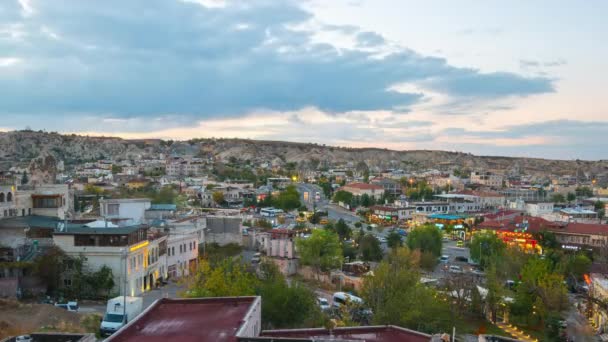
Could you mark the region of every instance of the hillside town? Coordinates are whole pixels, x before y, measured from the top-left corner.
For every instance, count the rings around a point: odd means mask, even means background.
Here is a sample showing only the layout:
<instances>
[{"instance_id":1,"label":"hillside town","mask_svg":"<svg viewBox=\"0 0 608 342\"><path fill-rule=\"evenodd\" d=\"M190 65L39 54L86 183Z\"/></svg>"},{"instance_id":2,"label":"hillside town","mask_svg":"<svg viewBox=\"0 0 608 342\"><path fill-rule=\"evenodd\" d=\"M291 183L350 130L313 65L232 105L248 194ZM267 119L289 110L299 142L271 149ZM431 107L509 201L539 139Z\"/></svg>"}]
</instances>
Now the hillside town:
<instances>
[{"instance_id":1,"label":"hillside town","mask_svg":"<svg viewBox=\"0 0 608 342\"><path fill-rule=\"evenodd\" d=\"M86 160L64 160L48 154L15 163L0 172L0 296L6 299L0 318L1 337L32 334L45 329L56 334L67 333L59 323L41 319L40 327L23 325L16 318L23 305L47 306L93 323L75 330L81 340L108 337L108 342L144 339L150 329L179 314L190 326L204 327L197 341L214 341L213 334L228 334L236 341L314 340L330 335L339 340L432 341L458 336L458 340L509 340L536 341L574 337L577 341L608 333L608 222L608 170L593 173L582 169L572 174L528 173L515 166L508 169L475 169L453 163L439 163L430 168L402 162L400 168L381 168L369 161L338 163L315 160L297 163L274 160L223 158L200 151L181 153ZM153 338L175 338L192 333L168 328ZM123 316L111 312L110 306L122 307ZM286 299L273 298L283 291Z\"/></svg>"}]
</instances>

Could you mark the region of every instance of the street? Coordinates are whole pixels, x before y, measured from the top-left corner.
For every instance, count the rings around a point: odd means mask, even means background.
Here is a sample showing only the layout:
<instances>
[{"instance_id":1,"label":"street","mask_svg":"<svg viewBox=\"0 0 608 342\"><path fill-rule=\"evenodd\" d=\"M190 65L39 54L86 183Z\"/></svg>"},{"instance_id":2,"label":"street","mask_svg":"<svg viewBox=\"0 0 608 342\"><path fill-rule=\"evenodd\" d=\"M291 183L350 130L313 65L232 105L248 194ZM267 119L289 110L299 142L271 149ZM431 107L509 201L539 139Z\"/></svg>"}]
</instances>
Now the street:
<instances>
[{"instance_id":1,"label":"street","mask_svg":"<svg viewBox=\"0 0 608 342\"><path fill-rule=\"evenodd\" d=\"M322 188L314 184L304 183L298 183L297 188L301 195L301 200L311 212L315 208L319 210L327 211L329 220L336 220L342 219L351 225L360 221L360 218L354 213L346 209L340 207L336 205L330 204L329 199L325 198ZM320 199L316 201L315 196L317 192L320 194ZM307 201L304 195L306 191L308 195Z\"/></svg>"}]
</instances>

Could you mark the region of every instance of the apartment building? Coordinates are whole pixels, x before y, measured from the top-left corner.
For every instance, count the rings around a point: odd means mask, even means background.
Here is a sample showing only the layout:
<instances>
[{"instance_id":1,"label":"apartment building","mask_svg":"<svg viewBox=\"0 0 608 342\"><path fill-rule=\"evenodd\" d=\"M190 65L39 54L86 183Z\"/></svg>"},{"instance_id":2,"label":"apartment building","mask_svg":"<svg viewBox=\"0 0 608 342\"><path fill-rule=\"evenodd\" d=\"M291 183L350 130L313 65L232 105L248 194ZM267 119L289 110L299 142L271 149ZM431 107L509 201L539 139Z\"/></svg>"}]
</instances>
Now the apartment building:
<instances>
[{"instance_id":1,"label":"apartment building","mask_svg":"<svg viewBox=\"0 0 608 342\"><path fill-rule=\"evenodd\" d=\"M363 183L351 183L347 184L337 190L341 190L349 192L356 196L361 196L365 194L376 199L380 199L384 194L385 190L383 186L371 184Z\"/></svg>"},{"instance_id":2,"label":"apartment building","mask_svg":"<svg viewBox=\"0 0 608 342\"><path fill-rule=\"evenodd\" d=\"M106 219L111 221L119 225L137 225L145 222L146 211L151 208L151 200L147 198L138 198L126 199L103 199L99 200L100 206L100 215Z\"/></svg>"},{"instance_id":3,"label":"apartment building","mask_svg":"<svg viewBox=\"0 0 608 342\"><path fill-rule=\"evenodd\" d=\"M100 228L92 228L84 226L67 224L67 226L61 226L53 235L53 240L56 246L63 250L68 256L77 257L83 257L88 268L94 271L106 266L112 269L116 291L123 287L126 281L127 294L131 296L137 296L155 287L158 280L167 278L167 236L161 233L150 233L148 226L140 225L124 227ZM64 278L64 285L70 286L71 280L68 271Z\"/></svg>"},{"instance_id":4,"label":"apartment building","mask_svg":"<svg viewBox=\"0 0 608 342\"><path fill-rule=\"evenodd\" d=\"M471 173L470 180L471 184L478 184L490 187L498 188L502 187L502 182L503 184L504 177L501 175L486 171L475 171Z\"/></svg>"}]
</instances>

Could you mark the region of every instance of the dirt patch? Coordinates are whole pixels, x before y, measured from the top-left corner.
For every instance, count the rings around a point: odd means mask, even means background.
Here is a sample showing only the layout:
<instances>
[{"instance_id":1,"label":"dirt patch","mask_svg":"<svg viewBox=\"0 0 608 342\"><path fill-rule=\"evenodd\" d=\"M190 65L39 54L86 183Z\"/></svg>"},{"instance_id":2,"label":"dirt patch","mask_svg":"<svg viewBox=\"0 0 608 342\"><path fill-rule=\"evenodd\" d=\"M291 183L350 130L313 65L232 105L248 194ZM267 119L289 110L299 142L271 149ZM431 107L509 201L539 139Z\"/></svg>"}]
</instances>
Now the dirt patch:
<instances>
[{"instance_id":1,"label":"dirt patch","mask_svg":"<svg viewBox=\"0 0 608 342\"><path fill-rule=\"evenodd\" d=\"M39 331L58 331L79 333L86 332L81 323L85 319L86 315L69 312L65 310L49 304L39 304L21 303L15 300L8 300L0 299L0 339L5 337L29 333Z\"/></svg>"}]
</instances>

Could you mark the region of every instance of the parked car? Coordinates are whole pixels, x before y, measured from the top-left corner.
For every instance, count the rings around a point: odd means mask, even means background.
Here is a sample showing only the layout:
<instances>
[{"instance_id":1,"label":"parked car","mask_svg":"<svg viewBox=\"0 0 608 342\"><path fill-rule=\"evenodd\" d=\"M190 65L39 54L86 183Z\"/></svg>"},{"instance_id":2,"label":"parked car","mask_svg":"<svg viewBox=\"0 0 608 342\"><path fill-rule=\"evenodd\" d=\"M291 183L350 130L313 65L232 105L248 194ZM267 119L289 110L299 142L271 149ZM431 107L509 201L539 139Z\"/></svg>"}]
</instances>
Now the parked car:
<instances>
[{"instance_id":1,"label":"parked car","mask_svg":"<svg viewBox=\"0 0 608 342\"><path fill-rule=\"evenodd\" d=\"M449 272L452 273L461 273L463 272L461 267L459 266L453 265L449 267Z\"/></svg>"},{"instance_id":2,"label":"parked car","mask_svg":"<svg viewBox=\"0 0 608 342\"><path fill-rule=\"evenodd\" d=\"M443 255L439 258L440 262L445 263L447 263L449 260L449 256L447 255Z\"/></svg>"},{"instance_id":3,"label":"parked car","mask_svg":"<svg viewBox=\"0 0 608 342\"><path fill-rule=\"evenodd\" d=\"M319 307L320 307L322 311L325 311L330 309L330 305L328 300L324 298L319 297L317 300L318 300Z\"/></svg>"},{"instance_id":4,"label":"parked car","mask_svg":"<svg viewBox=\"0 0 608 342\"><path fill-rule=\"evenodd\" d=\"M387 242L387 239L384 237L378 237L377 239L380 241L378 242L385 243Z\"/></svg>"},{"instance_id":5,"label":"parked car","mask_svg":"<svg viewBox=\"0 0 608 342\"><path fill-rule=\"evenodd\" d=\"M22 336L17 336L15 339L16 342L33 342L33 338L29 335L20 335Z\"/></svg>"},{"instance_id":6,"label":"parked car","mask_svg":"<svg viewBox=\"0 0 608 342\"><path fill-rule=\"evenodd\" d=\"M456 244L457 247L464 247L464 241L462 240L458 240Z\"/></svg>"},{"instance_id":7,"label":"parked car","mask_svg":"<svg viewBox=\"0 0 608 342\"><path fill-rule=\"evenodd\" d=\"M467 258L463 256L457 256L456 258L455 256L455 261L467 263L468 262L468 258Z\"/></svg>"},{"instance_id":8,"label":"parked car","mask_svg":"<svg viewBox=\"0 0 608 342\"><path fill-rule=\"evenodd\" d=\"M78 312L78 303L75 301L70 301L66 303L55 303L55 306L66 310L72 312Z\"/></svg>"}]
</instances>

